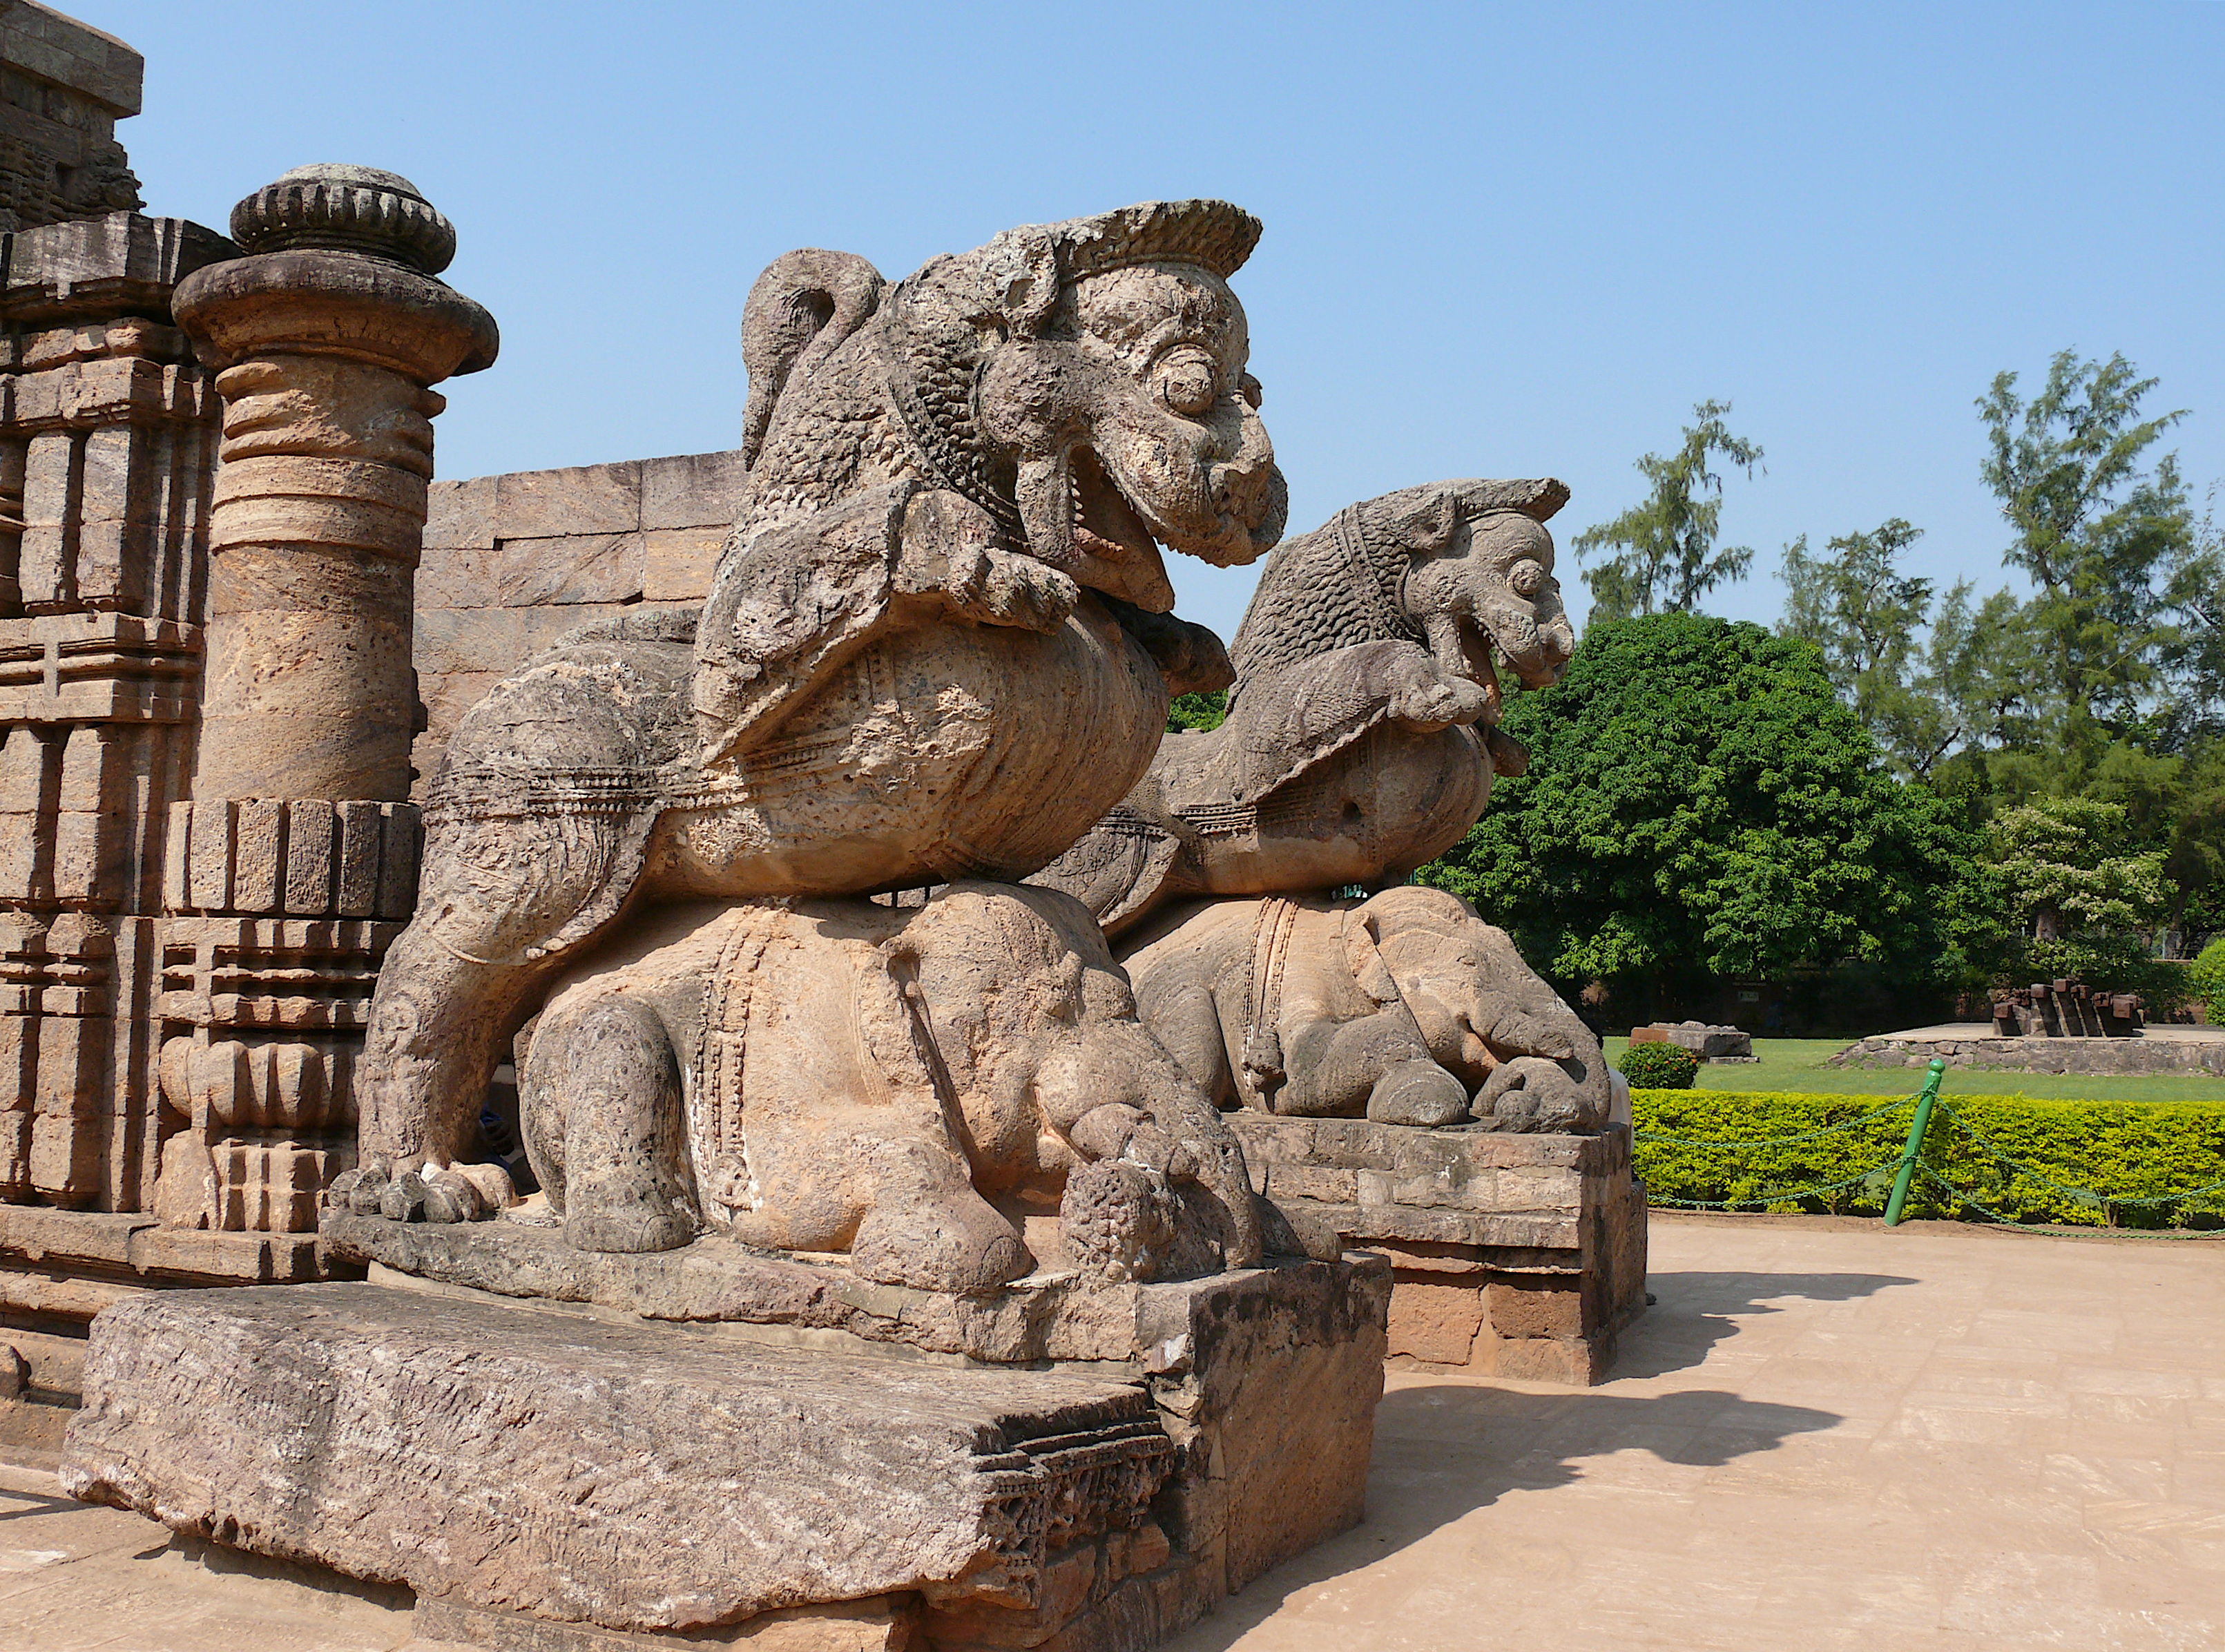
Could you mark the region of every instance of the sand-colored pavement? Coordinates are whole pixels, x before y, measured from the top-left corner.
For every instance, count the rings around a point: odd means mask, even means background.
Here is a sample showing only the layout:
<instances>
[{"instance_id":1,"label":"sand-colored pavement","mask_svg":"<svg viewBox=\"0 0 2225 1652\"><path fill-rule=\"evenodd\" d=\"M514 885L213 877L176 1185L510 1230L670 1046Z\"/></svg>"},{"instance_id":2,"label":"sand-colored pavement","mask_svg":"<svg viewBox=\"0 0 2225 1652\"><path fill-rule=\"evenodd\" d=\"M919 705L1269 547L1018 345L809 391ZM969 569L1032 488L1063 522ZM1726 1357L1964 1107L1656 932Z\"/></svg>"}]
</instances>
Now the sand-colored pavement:
<instances>
[{"instance_id":1,"label":"sand-colored pavement","mask_svg":"<svg viewBox=\"0 0 2225 1652\"><path fill-rule=\"evenodd\" d=\"M2225 1242L2061 1240L1949 1226L1656 1217L1652 1311L1626 1345L1615 1380L1593 1391L1396 1372L1380 1413L1366 1525L1266 1576L1170 1646L1179 1652L1654 1647L1918 1652L2056 1646L2156 1652L2225 1647ZM0 1647L30 1652L388 1652L409 1642L409 1616L393 1598L327 1597L270 1578L215 1573L166 1550L163 1530L136 1517L68 1503L35 1471L0 1471Z\"/></svg>"}]
</instances>

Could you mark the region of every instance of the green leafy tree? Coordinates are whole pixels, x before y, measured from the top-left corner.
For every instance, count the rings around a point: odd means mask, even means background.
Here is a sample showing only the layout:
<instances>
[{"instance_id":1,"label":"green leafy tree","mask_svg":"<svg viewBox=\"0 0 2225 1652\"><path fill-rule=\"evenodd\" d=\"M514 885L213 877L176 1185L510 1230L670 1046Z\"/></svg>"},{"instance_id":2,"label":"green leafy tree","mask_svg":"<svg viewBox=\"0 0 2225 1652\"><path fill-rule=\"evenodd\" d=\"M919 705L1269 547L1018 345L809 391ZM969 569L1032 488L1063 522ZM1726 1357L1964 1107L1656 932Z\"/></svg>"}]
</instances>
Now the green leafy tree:
<instances>
[{"instance_id":1,"label":"green leafy tree","mask_svg":"<svg viewBox=\"0 0 2225 1652\"><path fill-rule=\"evenodd\" d=\"M2037 941L2053 942L2075 931L2123 931L2137 927L2160 913L2169 895L2159 852L2130 847L2127 806L2089 796L2043 797L2004 811L1993 822L1989 839L2013 912Z\"/></svg>"},{"instance_id":2,"label":"green leafy tree","mask_svg":"<svg viewBox=\"0 0 2225 1652\"><path fill-rule=\"evenodd\" d=\"M2027 617L2038 638L2051 726L2073 760L2087 761L2110 735L2133 725L2180 639L2177 579L2194 562L2196 519L2173 454L2150 460L2151 450L2184 412L2142 416L2141 405L2155 385L2118 354L2101 363L2064 351L2052 359L2045 383L2028 402L2019 396L2015 372L2000 372L1978 406L1989 446L1981 470L2014 534L2003 558L2038 588Z\"/></svg>"},{"instance_id":3,"label":"green leafy tree","mask_svg":"<svg viewBox=\"0 0 2225 1652\"><path fill-rule=\"evenodd\" d=\"M1526 956L1563 982L1630 980L1671 1002L1721 975L1772 978L1860 959L1891 963L1913 976L1961 981L1972 973L1968 950L2004 926L1977 842L1930 791L1896 781L1853 711L1840 701L1815 649L1752 626L1684 613L1593 625L1562 683L1510 700L1505 724L1533 753L1525 776L1499 781L1489 810L1461 847L1420 875L1464 897L1514 933Z\"/></svg>"},{"instance_id":4,"label":"green leafy tree","mask_svg":"<svg viewBox=\"0 0 2225 1652\"><path fill-rule=\"evenodd\" d=\"M1636 464L1651 486L1646 500L1577 537L1571 544L1581 563L1602 558L1584 569L1595 620L1614 620L1661 610L1689 612L1708 590L1745 576L1755 553L1747 547L1717 548L1724 483L1709 464L1717 454L1752 476L1764 457L1761 448L1732 435L1724 421L1731 404L1708 401L1695 406L1695 424L1684 428L1683 446L1671 455L1645 454Z\"/></svg>"},{"instance_id":5,"label":"green leafy tree","mask_svg":"<svg viewBox=\"0 0 2225 1652\"><path fill-rule=\"evenodd\" d=\"M1170 704L1166 732L1205 731L1218 728L1227 718L1227 694L1226 689L1186 693L1174 697Z\"/></svg>"},{"instance_id":6,"label":"green leafy tree","mask_svg":"<svg viewBox=\"0 0 2225 1652\"><path fill-rule=\"evenodd\" d=\"M2194 994L2200 998L2213 1020L2225 1019L2225 938L2219 938L2204 947L2189 970L2190 984Z\"/></svg>"},{"instance_id":7,"label":"green leafy tree","mask_svg":"<svg viewBox=\"0 0 2225 1652\"><path fill-rule=\"evenodd\" d=\"M1823 554L1810 553L1804 535L1785 548L1781 571L1788 595L1779 634L1811 642L1819 648L1830 678L1863 724L1904 773L1926 774L1961 735L1961 725L1936 682L1923 638L1933 603L1932 583L1902 573L1898 560L1923 532L1899 517L1870 531L1832 538Z\"/></svg>"}]
</instances>

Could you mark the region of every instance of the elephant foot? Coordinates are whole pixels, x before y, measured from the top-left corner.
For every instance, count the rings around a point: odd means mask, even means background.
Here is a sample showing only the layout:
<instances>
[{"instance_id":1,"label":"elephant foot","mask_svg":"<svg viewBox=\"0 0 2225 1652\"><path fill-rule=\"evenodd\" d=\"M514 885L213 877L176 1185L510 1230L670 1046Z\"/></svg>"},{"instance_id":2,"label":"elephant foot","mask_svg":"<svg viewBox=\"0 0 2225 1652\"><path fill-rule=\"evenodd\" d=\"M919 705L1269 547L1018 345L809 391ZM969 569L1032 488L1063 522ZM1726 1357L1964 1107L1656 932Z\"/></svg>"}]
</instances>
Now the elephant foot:
<instances>
[{"instance_id":1,"label":"elephant foot","mask_svg":"<svg viewBox=\"0 0 2225 1652\"><path fill-rule=\"evenodd\" d=\"M888 1194L863 1218L852 1245L851 1261L855 1272L876 1281L915 1288L965 1293L990 1290L1027 1274L1032 1265L1030 1255L1011 1223L968 1185L948 1196Z\"/></svg>"},{"instance_id":2,"label":"elephant foot","mask_svg":"<svg viewBox=\"0 0 2225 1652\"><path fill-rule=\"evenodd\" d=\"M1434 1128L1461 1122L1469 1116L1469 1098L1464 1085L1448 1071L1432 1062L1410 1059L1388 1067L1372 1089L1365 1114L1370 1121Z\"/></svg>"},{"instance_id":3,"label":"elephant foot","mask_svg":"<svg viewBox=\"0 0 2225 1652\"><path fill-rule=\"evenodd\" d=\"M567 1242L574 1249L606 1254L643 1254L681 1249L696 1238L695 1224L652 1179L644 1178L603 1184L590 1190L574 1185L568 1191L564 1230Z\"/></svg>"},{"instance_id":4,"label":"elephant foot","mask_svg":"<svg viewBox=\"0 0 2225 1652\"><path fill-rule=\"evenodd\" d=\"M504 1166L491 1164L442 1166L430 1160L416 1169L397 1168L384 1155L375 1155L362 1165L335 1178L326 1195L327 1207L398 1221L450 1223L490 1219L515 1201L515 1190Z\"/></svg>"}]
</instances>

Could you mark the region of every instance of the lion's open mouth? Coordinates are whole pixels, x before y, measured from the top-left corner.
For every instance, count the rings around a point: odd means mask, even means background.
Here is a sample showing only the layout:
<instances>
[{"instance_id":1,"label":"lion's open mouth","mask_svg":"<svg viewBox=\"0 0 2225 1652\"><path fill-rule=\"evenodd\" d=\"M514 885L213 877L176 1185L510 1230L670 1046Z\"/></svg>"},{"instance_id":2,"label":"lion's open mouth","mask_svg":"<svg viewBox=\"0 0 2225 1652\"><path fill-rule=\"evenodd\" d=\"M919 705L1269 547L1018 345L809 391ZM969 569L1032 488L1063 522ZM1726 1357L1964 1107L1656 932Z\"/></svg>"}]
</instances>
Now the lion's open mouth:
<instances>
[{"instance_id":1,"label":"lion's open mouth","mask_svg":"<svg viewBox=\"0 0 2225 1652\"><path fill-rule=\"evenodd\" d=\"M1485 693L1487 705L1480 722L1495 725L1500 717L1504 695L1496 667L1497 647L1488 632L1471 620L1448 614L1431 615L1424 623L1433 658L1446 675L1463 677L1478 684Z\"/></svg>"},{"instance_id":2,"label":"lion's open mouth","mask_svg":"<svg viewBox=\"0 0 2225 1652\"><path fill-rule=\"evenodd\" d=\"M1080 580L1152 612L1170 612L1175 601L1159 544L1139 511L1124 496L1093 449L1085 446L1075 448L1071 456L1074 539L1078 565L1070 570Z\"/></svg>"}]
</instances>

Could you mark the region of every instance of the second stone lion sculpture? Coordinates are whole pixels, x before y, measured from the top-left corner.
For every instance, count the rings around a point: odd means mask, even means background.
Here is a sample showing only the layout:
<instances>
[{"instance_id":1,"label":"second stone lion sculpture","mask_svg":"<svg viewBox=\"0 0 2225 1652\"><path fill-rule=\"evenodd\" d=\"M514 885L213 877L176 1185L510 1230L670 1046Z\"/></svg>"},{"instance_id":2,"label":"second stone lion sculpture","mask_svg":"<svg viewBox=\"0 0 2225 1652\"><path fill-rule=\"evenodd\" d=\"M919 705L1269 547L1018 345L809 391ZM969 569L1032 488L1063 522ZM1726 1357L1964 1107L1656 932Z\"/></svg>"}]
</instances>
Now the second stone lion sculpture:
<instances>
[{"instance_id":1,"label":"second stone lion sculpture","mask_svg":"<svg viewBox=\"0 0 2225 1652\"><path fill-rule=\"evenodd\" d=\"M1227 655L1209 632L1173 619L1161 543L1223 564L1252 561L1281 536L1287 494L1258 415L1243 310L1227 283L1258 238L1258 221L1227 203L1189 200L1018 230L889 286L861 258L812 250L778 260L752 289L745 319L746 502L699 617L585 628L517 670L465 717L431 789L419 907L383 969L358 1078L362 1163L344 1195L360 1206L405 1167L466 1157L497 1052L561 973L611 936L622 946L657 903L842 898L970 880L1017 880L1057 856L1146 771L1174 689L1226 683ZM540 1130L580 1244L651 1249L685 1242L665 1152L675 1058L624 1014L597 1013L582 1031L552 1007L535 1045L532 1083L564 1121ZM922 1262L921 1275L993 1285L1026 1261L985 1218L979 1194L1042 1160L1032 1135L973 1141L970 1179L881 1177L885 1219L854 1233L967 1231L967 1263ZM1151 1132L1110 1130L1102 1107L1070 1119L1039 1077L1032 1110L1085 1161L1143 1150ZM948 1096L940 1121L879 1114L896 1132L881 1159L942 1154L967 1131ZM1182 1112L1182 1150L1201 1164L1238 1151L1208 1106ZM736 1227L772 1233L777 1199L815 1199L794 1158ZM1016 980L1091 968L1079 941L1062 964L1011 958ZM849 1221L792 1214L796 1231L832 1239ZM1257 1229L1234 1216L1228 1255L1257 1255ZM1179 1111L1161 1086L1146 1114L1163 1133ZM794 990L818 994L816 965L799 963ZM580 1110L590 1091L611 1123L598 1128ZM949 907L925 926L949 941ZM1151 1090L1130 1074L1107 1094Z\"/></svg>"},{"instance_id":2,"label":"second stone lion sculpture","mask_svg":"<svg viewBox=\"0 0 2225 1652\"><path fill-rule=\"evenodd\" d=\"M1225 722L1210 732L1167 734L1148 774L1101 823L1034 880L1073 893L1098 914L1132 975L1145 1019L1187 1069L1225 1102L1291 1114L1530 1131L1595 1130L1608 1117L1611 1083L1595 1037L1518 956L1510 939L1451 895L1398 885L1460 841L1485 809L1496 773L1520 774L1528 753L1499 729L1503 665L1530 688L1557 681L1575 648L1554 575L1550 520L1569 497L1557 480L1441 481L1362 501L1280 548L1268 565L1232 650L1237 672ZM1362 903L1334 897L1348 886L1384 892Z\"/></svg>"}]
</instances>

